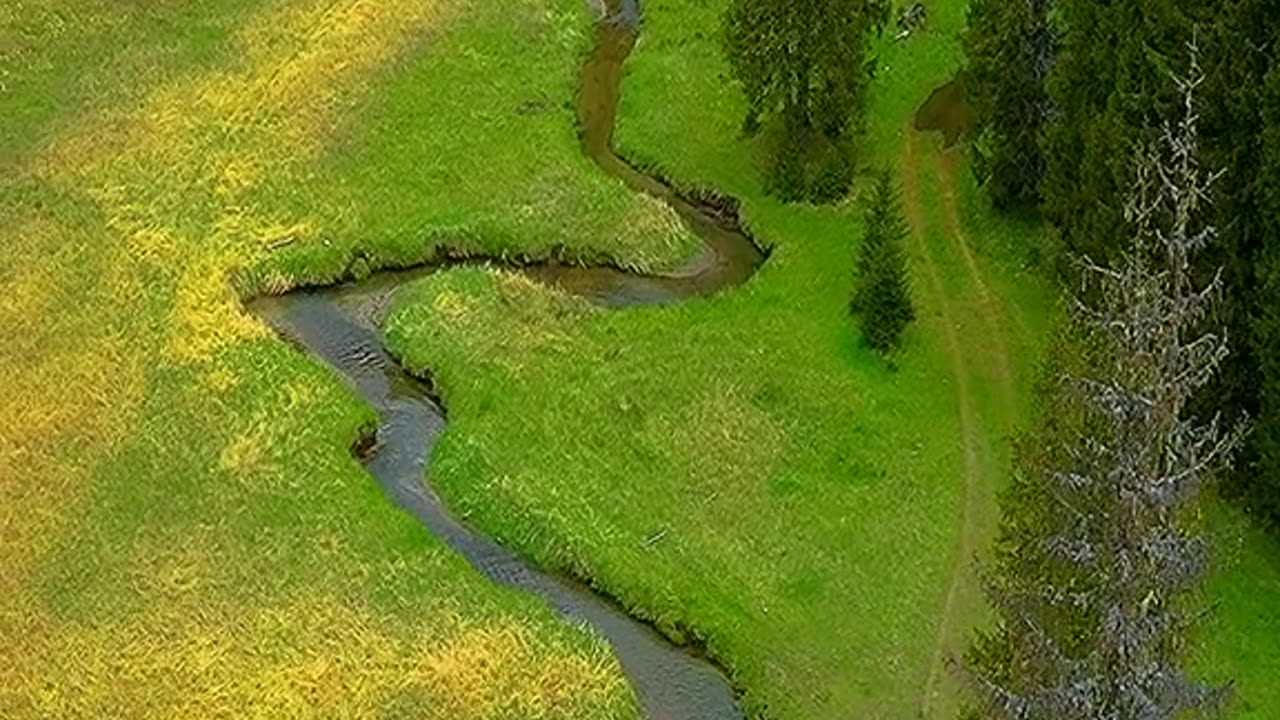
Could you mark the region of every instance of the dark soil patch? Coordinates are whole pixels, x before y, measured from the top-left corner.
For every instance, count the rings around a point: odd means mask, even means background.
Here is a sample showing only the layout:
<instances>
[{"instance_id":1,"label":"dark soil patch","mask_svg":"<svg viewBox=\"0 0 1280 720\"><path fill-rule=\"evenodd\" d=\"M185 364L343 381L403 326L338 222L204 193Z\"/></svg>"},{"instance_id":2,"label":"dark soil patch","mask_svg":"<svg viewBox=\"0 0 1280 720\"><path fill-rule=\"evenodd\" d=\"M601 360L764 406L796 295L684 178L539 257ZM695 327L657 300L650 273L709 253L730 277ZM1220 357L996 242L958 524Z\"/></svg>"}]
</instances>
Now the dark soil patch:
<instances>
[{"instance_id":1,"label":"dark soil patch","mask_svg":"<svg viewBox=\"0 0 1280 720\"><path fill-rule=\"evenodd\" d=\"M962 83L958 79L952 81L934 90L916 112L914 120L914 128L919 131L941 131L944 138L944 147L950 147L971 130L975 123L976 116L966 97Z\"/></svg>"}]
</instances>

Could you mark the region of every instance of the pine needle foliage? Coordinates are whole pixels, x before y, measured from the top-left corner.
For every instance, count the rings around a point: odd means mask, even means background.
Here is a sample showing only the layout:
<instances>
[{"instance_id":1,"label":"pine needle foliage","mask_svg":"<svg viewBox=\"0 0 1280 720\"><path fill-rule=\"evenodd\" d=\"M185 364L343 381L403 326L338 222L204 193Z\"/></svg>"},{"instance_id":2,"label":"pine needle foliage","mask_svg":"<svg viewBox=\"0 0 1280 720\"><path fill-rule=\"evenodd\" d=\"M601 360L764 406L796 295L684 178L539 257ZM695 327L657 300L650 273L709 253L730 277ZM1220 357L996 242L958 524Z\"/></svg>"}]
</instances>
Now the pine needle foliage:
<instances>
[{"instance_id":1,"label":"pine needle foliage","mask_svg":"<svg viewBox=\"0 0 1280 720\"><path fill-rule=\"evenodd\" d=\"M1254 268L1257 275L1257 289L1252 301L1252 315L1249 329L1257 372L1253 386L1258 404L1256 430L1250 440L1257 462L1242 473L1245 477L1236 480L1247 489L1250 506L1274 528L1280 530L1280 62L1268 72L1263 93L1261 170L1254 192L1261 197L1259 218L1266 244L1260 251Z\"/></svg>"},{"instance_id":2,"label":"pine needle foliage","mask_svg":"<svg viewBox=\"0 0 1280 720\"><path fill-rule=\"evenodd\" d=\"M906 260L902 245L908 231L902 217L892 179L888 173L881 173L878 178L867 215L866 232L856 260L856 285L850 309L861 314L863 335L868 344L883 354L898 347L902 333L915 316L910 297Z\"/></svg>"},{"instance_id":3,"label":"pine needle foliage","mask_svg":"<svg viewBox=\"0 0 1280 720\"><path fill-rule=\"evenodd\" d=\"M1049 118L1051 107L1046 87L1054 42L1048 19L1049 0L974 0L969 9L969 25L964 37L966 63L961 75L969 102L973 105L977 120L974 149L975 171L998 209L1033 208L1040 202L1039 186L1045 170L1045 160L1040 147L1041 135Z\"/></svg>"},{"instance_id":4,"label":"pine needle foliage","mask_svg":"<svg viewBox=\"0 0 1280 720\"><path fill-rule=\"evenodd\" d=\"M722 42L734 78L741 86L747 98L747 112L742 128L750 135L772 120L784 137L774 144L768 172L768 186L772 194L788 202L807 198L822 203L845 195L853 173L848 169L852 152L848 137L860 124L859 115L873 72L867 56L871 30L879 31L888 20L890 4L885 0L733 0L723 17Z\"/></svg>"},{"instance_id":5,"label":"pine needle foliage","mask_svg":"<svg viewBox=\"0 0 1280 720\"><path fill-rule=\"evenodd\" d=\"M1088 287L1073 307L1072 325L1086 340L1086 369L1063 378L1054 429L1047 434L1022 499L1037 496L1049 509L1033 510L1034 520L1005 519L1007 544L985 586L1001 621L996 634L980 642L967 671L983 717L1025 720L1170 720L1199 717L1221 705L1226 690L1198 684L1183 672L1184 636L1193 619L1188 598L1208 564L1205 544L1192 527L1200 487L1231 460L1242 433L1191 418L1187 405L1195 393L1211 381L1228 352L1225 338L1199 328L1211 315L1222 288L1221 274L1201 285L1193 280L1192 259L1215 238L1214 228L1197 221L1216 175L1203 172L1197 162L1198 134L1194 95L1203 78L1193 44L1192 67L1177 83L1183 101L1182 118L1162 130L1160 143L1139 147L1133 190L1124 206L1132 241L1121 259L1108 265L1081 262Z\"/></svg>"}]
</instances>

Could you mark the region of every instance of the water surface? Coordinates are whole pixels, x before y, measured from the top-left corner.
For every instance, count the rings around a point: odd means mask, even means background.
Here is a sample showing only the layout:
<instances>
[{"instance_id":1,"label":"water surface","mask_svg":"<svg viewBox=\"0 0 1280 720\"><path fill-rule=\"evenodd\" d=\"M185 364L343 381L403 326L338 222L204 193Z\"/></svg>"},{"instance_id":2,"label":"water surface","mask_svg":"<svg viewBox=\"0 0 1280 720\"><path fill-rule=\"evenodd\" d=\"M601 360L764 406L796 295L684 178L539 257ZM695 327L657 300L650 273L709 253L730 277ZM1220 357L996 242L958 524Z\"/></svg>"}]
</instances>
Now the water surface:
<instances>
[{"instance_id":1,"label":"water surface","mask_svg":"<svg viewBox=\"0 0 1280 720\"><path fill-rule=\"evenodd\" d=\"M468 260L379 273L364 281L253 300L248 307L283 337L338 371L377 412L380 420L372 446L363 449L369 471L392 500L492 581L538 595L569 620L588 624L609 641L647 716L655 720L737 720L743 717L725 675L695 651L680 648L580 582L538 570L511 551L459 522L429 486L428 459L446 424L446 414L426 385L406 373L385 349L381 327L397 291L411 281ZM659 304L714 293L747 280L765 257L740 229L733 201L697 202L686 200L661 181L637 171L612 152L612 136L623 65L639 29L639 10L634 0L611 0L597 27L597 46L582 68L579 119L585 152L605 171L635 191L650 194L669 204L705 245L701 254L668 276L634 274L610 267L577 267L549 261L515 268L531 277L608 306Z\"/></svg>"}]
</instances>

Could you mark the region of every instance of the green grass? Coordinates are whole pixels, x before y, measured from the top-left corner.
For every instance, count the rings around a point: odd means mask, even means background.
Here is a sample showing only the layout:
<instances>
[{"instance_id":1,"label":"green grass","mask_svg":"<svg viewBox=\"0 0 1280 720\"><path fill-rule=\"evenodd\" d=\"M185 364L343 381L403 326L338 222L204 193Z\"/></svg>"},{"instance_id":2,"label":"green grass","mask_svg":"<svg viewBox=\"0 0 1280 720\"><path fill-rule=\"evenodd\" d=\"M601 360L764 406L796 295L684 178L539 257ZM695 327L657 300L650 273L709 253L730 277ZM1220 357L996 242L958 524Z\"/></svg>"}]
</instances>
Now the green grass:
<instances>
[{"instance_id":1,"label":"green grass","mask_svg":"<svg viewBox=\"0 0 1280 720\"><path fill-rule=\"evenodd\" d=\"M264 270L323 282L343 274L358 253L364 268L412 264L439 246L496 257L542 258L553 256L576 262L611 262L641 271L672 269L695 253L699 246L671 209L656 200L625 192L582 152L577 132L576 91L578 61L590 49L594 34L585 9L571 0L543 0L514 6L487 2L469 4L466 22L425 39L421 51L403 61L351 121L360 130L344 134L328 149L312 197L302 198L303 207L323 209L337 200L354 206L354 213L340 221L350 229L321 243L304 243L284 248L267 260ZM281 185L277 205L298 201L296 185Z\"/></svg>"},{"instance_id":2,"label":"green grass","mask_svg":"<svg viewBox=\"0 0 1280 720\"><path fill-rule=\"evenodd\" d=\"M776 249L757 277L731 293L665 308L609 312L528 299L539 290L474 271L432 277L404 301L388 335L412 367L431 368L452 410L453 424L432 459L433 482L477 525L550 565L577 569L677 636L689 628L732 673L751 712L781 717L905 717L921 705L953 566L962 506L961 446L950 361L937 332L944 304L972 308L960 262L947 248L930 178L925 178L930 244L944 270L946 298L920 295L922 322L910 329L896 372L862 346L845 312L861 218L856 201L837 208L782 207L762 194L753 146L735 139L742 108L711 38L720 4L652 2L624 91L618 142L624 153L691 185L708 185L744 199L744 216L758 238ZM955 28L955 17L938 11L937 31L906 50L885 47L885 59L898 64L872 102L867 164L898 165L898 133L928 89L946 80L956 56L943 28ZM1006 328L1020 387L1030 380L1038 334L1049 314L1048 296L1028 275L983 258L995 292L1029 332ZM985 476L995 485L1002 473L1007 418L998 406L995 379L978 367L975 402L985 419L974 440ZM965 348L983 347L982 327L973 313L952 313L963 324ZM958 629L943 632L947 648L957 648ZM961 607L978 604L966 588Z\"/></svg>"},{"instance_id":3,"label":"green grass","mask_svg":"<svg viewBox=\"0 0 1280 720\"><path fill-rule=\"evenodd\" d=\"M779 205L762 194L758 147L736 137L743 108L713 39L721 2L657 0L646 5L646 24L624 87L618 141L622 153L689 186L709 186L742 199L745 220L774 253L755 279L718 297L662 308L603 312L512 277L471 270L432 276L402 298L387 333L409 367L433 372L451 410L452 426L432 457L432 481L472 523L548 565L582 573L675 637L698 639L732 674L752 715L784 718L863 717L950 717L957 691L946 673L925 699L936 648L956 654L969 628L987 617L970 575L962 573L949 623L941 624L961 529L964 466L955 372L963 373L975 419L968 438L977 461L972 519L978 548L991 536L996 520L995 496L1008 466L1007 435L1031 413L1027 401L1054 305L1045 285L1025 266L1039 228L992 215L963 163L952 172L935 139L917 140L915 167L906 162L904 128L927 92L949 79L957 64L964 3L936 3L925 35L900 44L882 43L863 152L864 167L891 167L918 188L920 243L912 248L920 320L909 332L895 372L862 346L845 312L861 218L857 199L834 209ZM1214 669L1233 668L1247 702L1271 708L1264 671L1245 658L1275 655L1244 608L1222 618L1229 641L1214 644ZM1214 582L1262 592L1258 607L1275 600L1259 556L1248 550ZM955 217L977 260L970 273L942 195L945 182L955 187ZM958 352L951 356L943 328L955 326ZM929 282L928 262L938 268L939 285Z\"/></svg>"},{"instance_id":4,"label":"green grass","mask_svg":"<svg viewBox=\"0 0 1280 720\"><path fill-rule=\"evenodd\" d=\"M453 424L435 452L432 475L456 509L499 538L554 566L578 569L671 632L691 626L716 657L730 665L750 707L788 717L820 716L836 710L901 707L923 672L933 611L946 577L947 549L955 533L957 488L933 481L948 476L955 454L931 448L922 428L902 422L911 416L938 418L936 432L947 433L951 415L945 399L893 392L893 382L927 377L927 370L908 361L896 377L869 362L859 369L838 330L825 337L797 310L761 301L754 319L722 301L662 311L609 314L542 298L538 289L473 271L434 277L408 299L390 329L391 344L406 353L409 365L432 368L452 411Z\"/></svg>"},{"instance_id":5,"label":"green grass","mask_svg":"<svg viewBox=\"0 0 1280 720\"><path fill-rule=\"evenodd\" d=\"M354 257L374 266L429 256L440 243L470 251L610 258L650 270L675 265L695 246L669 212L604 178L579 150L571 111L577 68L591 38L588 12L575 0L531 0L514 9L503 3L264 0L253 3L43 4L5 8L5 44L17 37L19 63L5 68L4 159L0 272L0 382L7 400L0 408L0 636L0 715L7 717L415 716L488 719L636 717L636 702L606 644L586 629L568 626L537 600L493 586L391 505L346 450L371 413L332 373L281 344L242 312L228 279L234 272L250 290L326 280L349 269Z\"/></svg>"},{"instance_id":6,"label":"green grass","mask_svg":"<svg viewBox=\"0 0 1280 720\"><path fill-rule=\"evenodd\" d=\"M279 289L429 256L442 245L487 254L607 259L647 270L674 267L693 247L668 212L608 179L579 152L572 109L577 66L592 37L579 0L166 3L44 2L0 9L5 45L19 61L3 70L0 262L0 528L0 701L3 717L322 716L346 714L490 719L635 717L635 702L608 650L591 633L565 625L535 600L491 586L387 502L346 450L370 412L329 372L277 342L241 311L226 277L238 272L242 290ZM1002 477L1007 429L1029 409L1004 404L992 337L938 195L944 176L931 140L919 149L920 245L912 250L920 315L894 371L859 345L845 309L860 221L857 200L837 208L782 207L762 195L753 145L735 139L741 108L711 37L720 2L653 1L625 90L619 141L625 153L687 182L737 194L755 234L777 249L758 277L731 293L666 308L607 313L509 277L471 270L432 277L405 300L390 336L412 365L437 370L455 421L433 461L436 482L472 521L541 561L587 574L673 634L699 637L733 673L751 711L784 717L908 717L917 711L937 642L951 652L982 605L967 582L956 595L957 622L939 629L961 523L963 450L946 323L957 325L978 422L971 432L985 498ZM1016 389L1028 386L1051 308L1046 290L1019 266L1026 228L990 216L962 167L957 209L1000 315L998 326ZM1257 622L1274 603L1274 551L1245 530L1213 588L1236 601L1204 646L1208 668L1239 670L1240 693L1256 717L1274 716L1274 634ZM863 156L868 165L902 168L902 129L915 105L954 68L961 3L934 6L925 37L884 47ZM927 257L942 270L937 290L920 270ZM995 521L989 502L974 520L981 536ZM941 717L955 699L945 687L931 714Z\"/></svg>"},{"instance_id":7,"label":"green grass","mask_svg":"<svg viewBox=\"0 0 1280 720\"><path fill-rule=\"evenodd\" d=\"M1280 641L1280 543L1250 523L1248 519L1232 507L1211 507L1208 526L1212 533L1212 571L1205 588L1206 602L1212 607L1212 614L1192 636L1195 660L1203 675L1216 682L1230 681L1234 686L1229 716L1243 720L1268 720L1280 713Z\"/></svg>"},{"instance_id":8,"label":"green grass","mask_svg":"<svg viewBox=\"0 0 1280 720\"><path fill-rule=\"evenodd\" d=\"M13 161L78 113L140 98L155 85L183 71L224 62L228 36L251 11L267 4L262 0L238 0L215 3L120 3L107 0L13 0L0 9L0 40L11 63L0 74L4 90L0 97L0 161Z\"/></svg>"}]
</instances>

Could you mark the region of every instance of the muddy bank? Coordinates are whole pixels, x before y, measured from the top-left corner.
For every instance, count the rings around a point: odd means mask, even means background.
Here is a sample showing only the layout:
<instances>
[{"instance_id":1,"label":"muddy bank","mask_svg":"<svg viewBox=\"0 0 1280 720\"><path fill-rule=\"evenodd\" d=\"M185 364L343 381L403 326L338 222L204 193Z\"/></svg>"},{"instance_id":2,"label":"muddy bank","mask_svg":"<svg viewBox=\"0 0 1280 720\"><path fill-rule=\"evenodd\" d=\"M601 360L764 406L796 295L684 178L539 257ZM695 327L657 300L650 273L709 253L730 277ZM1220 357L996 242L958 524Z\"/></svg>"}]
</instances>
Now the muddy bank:
<instances>
[{"instance_id":1,"label":"muddy bank","mask_svg":"<svg viewBox=\"0 0 1280 720\"><path fill-rule=\"evenodd\" d=\"M578 119L585 152L604 170L634 190L654 196L669 204L705 245L698 257L671 275L643 275L608 266L585 267L544 260L493 261L446 250L436 251L429 262L409 269L381 271L367 278L330 287L301 289L282 296L257 298L247 305L286 341L336 369L379 414L379 427L362 432L352 448L389 497L484 575L498 583L538 595L569 620L587 623L609 641L647 716L656 720L713 720L742 718L730 684L722 671L707 661L697 648L681 648L580 581L536 569L514 553L459 522L431 488L427 469L431 451L446 426L446 412L430 384L410 376L384 348L381 326L399 289L411 281L442 269L475 263L499 264L609 307L660 304L710 294L746 281L766 257L740 227L736 201L709 192L683 196L665 179L649 176L623 161L612 151L612 136L624 61L632 49L641 18L635 0L607 0L598 23L596 48L582 67Z\"/></svg>"}]
</instances>

